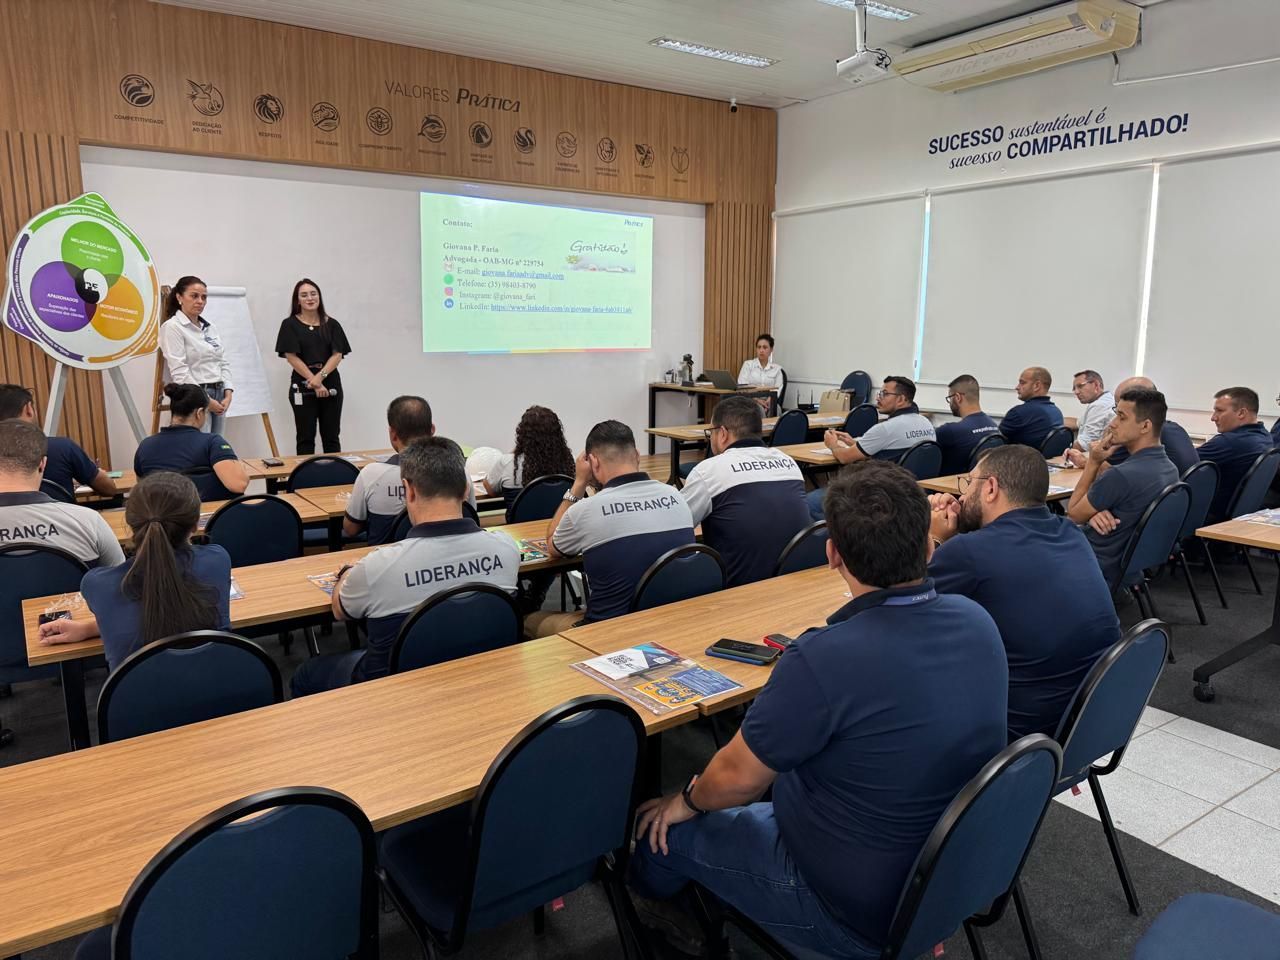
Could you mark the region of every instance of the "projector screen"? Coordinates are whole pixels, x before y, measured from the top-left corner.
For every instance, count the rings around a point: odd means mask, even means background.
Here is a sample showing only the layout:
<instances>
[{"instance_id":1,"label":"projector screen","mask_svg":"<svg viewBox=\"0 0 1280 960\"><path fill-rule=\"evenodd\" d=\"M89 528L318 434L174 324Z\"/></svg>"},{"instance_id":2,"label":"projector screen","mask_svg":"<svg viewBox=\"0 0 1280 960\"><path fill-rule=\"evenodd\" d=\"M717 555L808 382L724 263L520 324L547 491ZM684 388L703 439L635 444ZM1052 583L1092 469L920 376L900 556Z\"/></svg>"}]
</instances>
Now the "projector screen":
<instances>
[{"instance_id":1,"label":"projector screen","mask_svg":"<svg viewBox=\"0 0 1280 960\"><path fill-rule=\"evenodd\" d=\"M420 195L424 352L504 353L585 350L646 350L651 346L653 217L426 192Z\"/></svg>"}]
</instances>

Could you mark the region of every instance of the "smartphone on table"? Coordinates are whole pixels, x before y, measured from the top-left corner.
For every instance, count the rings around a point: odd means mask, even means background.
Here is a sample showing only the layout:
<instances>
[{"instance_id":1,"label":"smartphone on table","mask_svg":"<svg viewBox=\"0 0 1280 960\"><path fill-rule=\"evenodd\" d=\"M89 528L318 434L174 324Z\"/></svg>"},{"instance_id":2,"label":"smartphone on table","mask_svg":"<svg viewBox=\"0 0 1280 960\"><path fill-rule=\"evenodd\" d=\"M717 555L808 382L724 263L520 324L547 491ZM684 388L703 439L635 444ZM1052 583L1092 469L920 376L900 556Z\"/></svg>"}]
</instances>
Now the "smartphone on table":
<instances>
[{"instance_id":1,"label":"smartphone on table","mask_svg":"<svg viewBox=\"0 0 1280 960\"><path fill-rule=\"evenodd\" d=\"M757 665L770 665L782 652L782 648L723 638L705 650L705 655Z\"/></svg>"}]
</instances>

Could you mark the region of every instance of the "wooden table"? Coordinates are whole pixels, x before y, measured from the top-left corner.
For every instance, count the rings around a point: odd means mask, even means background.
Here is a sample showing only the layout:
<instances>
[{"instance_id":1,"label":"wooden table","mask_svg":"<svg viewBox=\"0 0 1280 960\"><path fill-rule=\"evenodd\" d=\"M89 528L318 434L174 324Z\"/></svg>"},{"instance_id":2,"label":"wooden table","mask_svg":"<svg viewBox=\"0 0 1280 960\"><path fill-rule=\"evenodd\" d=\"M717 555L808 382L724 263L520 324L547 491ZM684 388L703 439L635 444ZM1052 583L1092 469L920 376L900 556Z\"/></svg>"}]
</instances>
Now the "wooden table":
<instances>
[{"instance_id":1,"label":"wooden table","mask_svg":"<svg viewBox=\"0 0 1280 960\"><path fill-rule=\"evenodd\" d=\"M847 586L838 573L824 567L773 578L610 620L564 631L561 636L599 655L648 642L657 642L743 685L740 689L696 703L700 712L709 714L753 699L767 682L771 669L705 655L705 649L722 637L759 643L767 633L781 633L794 637L810 627L825 625L826 617L848 602Z\"/></svg>"},{"instance_id":2,"label":"wooden table","mask_svg":"<svg viewBox=\"0 0 1280 960\"><path fill-rule=\"evenodd\" d=\"M1047 501L1059 501L1069 499L1074 492L1076 486L1083 474L1083 470L1077 469L1056 469L1050 470L1050 490ZM919 481L921 487L928 491L945 493L960 496L959 478L966 475L950 475L932 479Z\"/></svg>"},{"instance_id":3,"label":"wooden table","mask_svg":"<svg viewBox=\"0 0 1280 960\"><path fill-rule=\"evenodd\" d=\"M657 428L651 427L645 431L652 436L662 437L670 440L669 478L667 482L676 486L681 486L681 478L679 473L680 457L683 450L706 446L711 427L705 423ZM812 431L842 426L848 414L808 414L809 428ZM779 418L772 417L763 419L763 432L766 437L771 434Z\"/></svg>"},{"instance_id":4,"label":"wooden table","mask_svg":"<svg viewBox=\"0 0 1280 960\"><path fill-rule=\"evenodd\" d=\"M686 386L679 383L651 382L648 386L648 426L650 430L648 441L648 455L655 454L655 438L661 435L650 432L656 427L656 398L660 392L671 392L682 393L695 397L697 401L697 414L699 422L706 422L706 398L738 394L749 396L773 395L776 391L770 388L760 388L744 390L730 390L717 388L708 383L697 383Z\"/></svg>"},{"instance_id":5,"label":"wooden table","mask_svg":"<svg viewBox=\"0 0 1280 960\"><path fill-rule=\"evenodd\" d=\"M831 451L820 443L808 442L800 444L785 445L773 448L791 456L802 468L806 467L826 470L835 469L841 466Z\"/></svg>"},{"instance_id":6,"label":"wooden table","mask_svg":"<svg viewBox=\"0 0 1280 960\"><path fill-rule=\"evenodd\" d=\"M1280 646L1280 585L1278 585L1273 604L1272 622L1258 634L1234 646L1217 657L1198 666L1193 670L1194 694L1198 700L1209 701L1216 696L1209 679L1215 674L1249 657L1270 646ZM1204 539L1235 544L1271 551L1280 551L1280 527L1237 519L1197 529L1196 536Z\"/></svg>"},{"instance_id":7,"label":"wooden table","mask_svg":"<svg viewBox=\"0 0 1280 960\"><path fill-rule=\"evenodd\" d=\"M529 722L569 698L611 692L570 665L588 656L582 648L558 636L548 638L255 710L0 770L0 843L7 867L0 871L0 956L10 956L111 923L126 890L147 861L181 830L226 803L258 791L291 785L321 785L351 796L380 831L471 799L495 755ZM682 723L697 715L693 706L659 717L637 710L650 733Z\"/></svg>"},{"instance_id":8,"label":"wooden table","mask_svg":"<svg viewBox=\"0 0 1280 960\"><path fill-rule=\"evenodd\" d=\"M361 469L379 457L385 458L393 455L395 451L389 448L375 450L347 451L329 454L283 456L279 458L283 463L279 466L269 466L260 458L245 459L245 463L249 466L252 479L265 479L268 493L276 493L282 482L286 482L298 464L316 455L346 458L355 466Z\"/></svg>"},{"instance_id":9,"label":"wooden table","mask_svg":"<svg viewBox=\"0 0 1280 960\"><path fill-rule=\"evenodd\" d=\"M133 469L120 471L121 477L112 477L117 489L118 495L122 496L130 492L136 485L138 478ZM77 501L82 503L105 499L109 500L112 498L103 498L87 485L77 486L74 491Z\"/></svg>"},{"instance_id":10,"label":"wooden table","mask_svg":"<svg viewBox=\"0 0 1280 960\"><path fill-rule=\"evenodd\" d=\"M313 503L299 495L285 493L276 495L291 504L298 512L303 523L324 521L329 516ZM131 542L132 533L125 521L125 509L101 510L101 514L121 544L126 545ZM201 503L201 531L213 513L230 501L223 500Z\"/></svg>"}]
</instances>

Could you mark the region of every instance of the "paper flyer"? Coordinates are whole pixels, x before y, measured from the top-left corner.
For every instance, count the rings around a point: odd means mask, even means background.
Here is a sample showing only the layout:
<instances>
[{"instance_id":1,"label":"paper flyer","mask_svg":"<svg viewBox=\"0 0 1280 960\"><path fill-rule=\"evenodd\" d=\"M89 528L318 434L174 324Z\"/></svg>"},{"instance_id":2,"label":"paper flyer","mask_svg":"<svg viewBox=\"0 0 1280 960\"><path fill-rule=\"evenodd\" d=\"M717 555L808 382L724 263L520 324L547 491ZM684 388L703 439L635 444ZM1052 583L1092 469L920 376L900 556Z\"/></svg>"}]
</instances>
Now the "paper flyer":
<instances>
[{"instance_id":1,"label":"paper flyer","mask_svg":"<svg viewBox=\"0 0 1280 960\"><path fill-rule=\"evenodd\" d=\"M332 571L327 573L312 575L308 575L307 579L321 589L328 595L332 596L338 575L337 571Z\"/></svg>"},{"instance_id":2,"label":"paper flyer","mask_svg":"<svg viewBox=\"0 0 1280 960\"><path fill-rule=\"evenodd\" d=\"M1280 526L1280 508L1273 508L1259 511L1237 518L1247 522L1272 526Z\"/></svg>"},{"instance_id":3,"label":"paper flyer","mask_svg":"<svg viewBox=\"0 0 1280 960\"><path fill-rule=\"evenodd\" d=\"M660 715L716 695L738 689L742 685L715 671L707 669L667 648L654 644L644 644L576 663L572 666L655 714Z\"/></svg>"},{"instance_id":4,"label":"paper flyer","mask_svg":"<svg viewBox=\"0 0 1280 960\"><path fill-rule=\"evenodd\" d=\"M521 552L521 563L525 563L542 560L549 559L547 538L534 538L532 539L521 539L518 544Z\"/></svg>"},{"instance_id":5,"label":"paper flyer","mask_svg":"<svg viewBox=\"0 0 1280 960\"><path fill-rule=\"evenodd\" d=\"M233 601L241 599L244 597L244 593L233 576L230 582L230 590L229 599Z\"/></svg>"}]
</instances>

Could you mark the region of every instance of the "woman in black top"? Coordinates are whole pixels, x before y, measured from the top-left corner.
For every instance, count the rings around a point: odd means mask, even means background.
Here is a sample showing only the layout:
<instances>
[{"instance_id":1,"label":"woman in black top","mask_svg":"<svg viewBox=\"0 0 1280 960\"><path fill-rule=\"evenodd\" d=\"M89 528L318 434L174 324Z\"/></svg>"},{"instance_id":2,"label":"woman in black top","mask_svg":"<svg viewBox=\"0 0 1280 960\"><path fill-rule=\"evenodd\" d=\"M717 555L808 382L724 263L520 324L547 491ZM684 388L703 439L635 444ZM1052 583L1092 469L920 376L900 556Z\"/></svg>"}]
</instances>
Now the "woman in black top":
<instances>
[{"instance_id":1,"label":"woman in black top","mask_svg":"<svg viewBox=\"0 0 1280 960\"><path fill-rule=\"evenodd\" d=\"M315 434L318 421L324 453L338 452L341 448L339 435L343 395L337 367L351 348L341 325L326 313L318 285L305 277L294 286L291 305L291 315L282 321L276 344L277 354L286 359L292 368L289 401L296 423L296 450L299 455L310 455L315 453Z\"/></svg>"}]
</instances>

